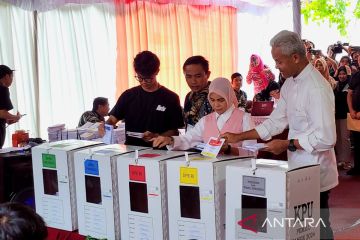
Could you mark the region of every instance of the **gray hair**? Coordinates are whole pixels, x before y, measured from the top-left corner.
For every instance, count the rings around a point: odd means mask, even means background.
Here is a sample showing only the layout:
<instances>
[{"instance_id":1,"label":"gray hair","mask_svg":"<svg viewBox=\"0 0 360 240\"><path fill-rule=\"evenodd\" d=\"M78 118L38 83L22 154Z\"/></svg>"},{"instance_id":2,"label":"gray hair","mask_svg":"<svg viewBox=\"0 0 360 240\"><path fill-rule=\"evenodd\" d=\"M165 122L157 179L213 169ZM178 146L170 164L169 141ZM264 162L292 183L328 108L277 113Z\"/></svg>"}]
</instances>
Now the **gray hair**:
<instances>
[{"instance_id":1,"label":"gray hair","mask_svg":"<svg viewBox=\"0 0 360 240\"><path fill-rule=\"evenodd\" d=\"M289 56L292 54L296 53L304 57L306 56L306 53L304 45L300 37L297 33L285 30L283 30L274 36L270 41L271 48L272 47L279 47L281 50L282 54Z\"/></svg>"}]
</instances>

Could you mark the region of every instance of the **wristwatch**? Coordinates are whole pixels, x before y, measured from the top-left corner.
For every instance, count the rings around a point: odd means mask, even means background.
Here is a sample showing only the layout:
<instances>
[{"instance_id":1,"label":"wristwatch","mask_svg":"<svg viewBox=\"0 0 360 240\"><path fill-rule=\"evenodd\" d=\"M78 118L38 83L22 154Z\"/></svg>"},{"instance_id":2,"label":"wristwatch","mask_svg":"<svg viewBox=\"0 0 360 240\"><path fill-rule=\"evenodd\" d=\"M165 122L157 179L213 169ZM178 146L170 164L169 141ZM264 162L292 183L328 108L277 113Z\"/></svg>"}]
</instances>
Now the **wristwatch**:
<instances>
[{"instance_id":1,"label":"wristwatch","mask_svg":"<svg viewBox=\"0 0 360 240\"><path fill-rule=\"evenodd\" d=\"M290 139L288 147L288 150L292 152L295 152L297 149L294 143L294 139Z\"/></svg>"}]
</instances>

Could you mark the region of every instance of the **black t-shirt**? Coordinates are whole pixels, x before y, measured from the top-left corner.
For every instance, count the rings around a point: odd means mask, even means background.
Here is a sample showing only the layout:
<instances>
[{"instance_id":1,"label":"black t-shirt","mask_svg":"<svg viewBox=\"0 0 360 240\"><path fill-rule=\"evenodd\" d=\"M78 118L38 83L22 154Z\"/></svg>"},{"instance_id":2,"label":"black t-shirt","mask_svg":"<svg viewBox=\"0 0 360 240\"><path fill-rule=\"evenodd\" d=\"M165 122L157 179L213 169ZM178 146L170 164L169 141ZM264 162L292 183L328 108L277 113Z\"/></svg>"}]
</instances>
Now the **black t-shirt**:
<instances>
[{"instance_id":1,"label":"black t-shirt","mask_svg":"<svg viewBox=\"0 0 360 240\"><path fill-rule=\"evenodd\" d=\"M0 110L4 110L8 111L13 109L13 107L12 103L10 99L10 95L9 88L2 86L0 86ZM1 118L0 119L0 126L5 126L6 120Z\"/></svg>"},{"instance_id":2,"label":"black t-shirt","mask_svg":"<svg viewBox=\"0 0 360 240\"><path fill-rule=\"evenodd\" d=\"M162 133L171 130L175 130L184 127L183 117L179 97L177 94L162 86L154 92L147 92L142 89L141 85L127 90L120 96L116 104L109 114L120 120L125 120L125 125L126 131L138 132L142 133L146 131L149 131L153 133ZM126 144L141 146L152 146L152 143L145 142L143 139L135 138L126 135Z\"/></svg>"},{"instance_id":3,"label":"black t-shirt","mask_svg":"<svg viewBox=\"0 0 360 240\"><path fill-rule=\"evenodd\" d=\"M352 99L352 104L355 111L358 112L360 111L360 72L356 72L352 77L349 84L349 89L353 90Z\"/></svg>"},{"instance_id":4,"label":"black t-shirt","mask_svg":"<svg viewBox=\"0 0 360 240\"><path fill-rule=\"evenodd\" d=\"M334 89L335 99L335 119L345 119L347 118L347 114L349 111L347 103L347 90L348 86L347 82L341 82L339 81L336 88Z\"/></svg>"}]
</instances>

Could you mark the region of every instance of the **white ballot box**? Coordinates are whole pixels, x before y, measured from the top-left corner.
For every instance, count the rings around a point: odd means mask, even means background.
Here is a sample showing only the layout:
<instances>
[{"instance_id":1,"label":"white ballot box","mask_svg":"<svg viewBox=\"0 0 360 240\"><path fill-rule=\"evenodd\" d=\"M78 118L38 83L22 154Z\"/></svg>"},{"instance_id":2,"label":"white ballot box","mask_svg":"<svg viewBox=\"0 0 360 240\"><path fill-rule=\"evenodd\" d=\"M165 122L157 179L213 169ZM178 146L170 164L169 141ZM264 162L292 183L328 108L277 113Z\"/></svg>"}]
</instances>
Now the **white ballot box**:
<instances>
[{"instance_id":1,"label":"white ballot box","mask_svg":"<svg viewBox=\"0 0 360 240\"><path fill-rule=\"evenodd\" d=\"M147 149L144 147L130 146L114 144L110 145L101 146L76 152L74 156L76 187L79 234L101 239L105 238L111 240L120 239L120 227L118 193L117 181L118 177L116 165L116 158L120 155L139 150Z\"/></svg>"},{"instance_id":2,"label":"white ballot box","mask_svg":"<svg viewBox=\"0 0 360 240\"><path fill-rule=\"evenodd\" d=\"M117 160L120 209L121 239L134 240L144 239L151 240L157 240L168 239L167 208L166 179L166 160L184 155L185 152L168 151L158 150L146 150L139 152L137 159L134 153L125 154L117 157Z\"/></svg>"},{"instance_id":3,"label":"white ballot box","mask_svg":"<svg viewBox=\"0 0 360 240\"><path fill-rule=\"evenodd\" d=\"M47 226L70 231L77 229L76 193L75 184L75 177L73 157L75 152L82 149L91 147L101 144L97 142L78 140L65 140L57 142L46 143L32 148L32 157L33 171L36 212L44 218Z\"/></svg>"},{"instance_id":4,"label":"white ballot box","mask_svg":"<svg viewBox=\"0 0 360 240\"><path fill-rule=\"evenodd\" d=\"M185 161L184 157L173 159L167 161L167 179L169 218L169 240L187 240L191 239L204 240L225 240L225 170L227 165L235 162L248 160L248 158L242 159L236 156L219 156L213 159L204 157L199 154L189 156L189 161Z\"/></svg>"},{"instance_id":5,"label":"white ballot box","mask_svg":"<svg viewBox=\"0 0 360 240\"><path fill-rule=\"evenodd\" d=\"M321 222L319 205L320 197L320 168L318 164L290 170L286 161L280 161L264 159L253 160L249 162L238 163L227 166L226 173L226 240L244 239L320 239L319 231Z\"/></svg>"}]
</instances>

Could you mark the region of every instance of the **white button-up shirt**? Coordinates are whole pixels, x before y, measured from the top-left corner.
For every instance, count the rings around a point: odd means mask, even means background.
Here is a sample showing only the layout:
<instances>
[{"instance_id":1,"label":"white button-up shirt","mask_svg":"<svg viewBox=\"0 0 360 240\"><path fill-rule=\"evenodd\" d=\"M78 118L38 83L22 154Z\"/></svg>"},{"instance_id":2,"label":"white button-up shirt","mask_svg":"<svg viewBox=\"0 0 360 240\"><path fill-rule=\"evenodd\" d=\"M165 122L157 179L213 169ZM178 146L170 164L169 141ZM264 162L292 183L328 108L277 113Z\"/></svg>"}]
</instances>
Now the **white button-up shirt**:
<instances>
[{"instance_id":1,"label":"white button-up shirt","mask_svg":"<svg viewBox=\"0 0 360 240\"><path fill-rule=\"evenodd\" d=\"M174 136L174 142L173 146L166 146L170 150L185 150L194 147L199 144L203 142L203 133L205 130L205 117L202 117L194 127L187 131L185 135ZM233 105L228 109L224 113L220 115L216 112L217 125L218 129L222 129L223 127L230 117L235 108ZM243 119L243 131L250 130L254 128L254 124L252 122L249 114L244 112ZM243 142L241 146L252 145L257 142L253 140L248 140ZM215 138L220 137L218 136L214 136Z\"/></svg>"},{"instance_id":2,"label":"white button-up shirt","mask_svg":"<svg viewBox=\"0 0 360 240\"><path fill-rule=\"evenodd\" d=\"M256 130L263 140L269 140L273 136L281 133L289 125L289 132L288 139L298 139L301 146L304 150L297 150L293 152L288 151L289 168L295 168L312 164L320 164L320 182L321 192L326 191L334 187L338 184L338 174L334 148L336 142L335 111L335 106L334 95L330 85L316 69L313 65L308 64L296 78L291 77L287 79L281 89L281 96L276 108L264 123L256 127Z\"/></svg>"}]
</instances>

